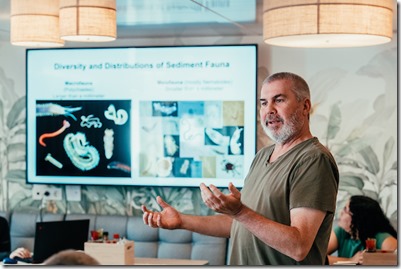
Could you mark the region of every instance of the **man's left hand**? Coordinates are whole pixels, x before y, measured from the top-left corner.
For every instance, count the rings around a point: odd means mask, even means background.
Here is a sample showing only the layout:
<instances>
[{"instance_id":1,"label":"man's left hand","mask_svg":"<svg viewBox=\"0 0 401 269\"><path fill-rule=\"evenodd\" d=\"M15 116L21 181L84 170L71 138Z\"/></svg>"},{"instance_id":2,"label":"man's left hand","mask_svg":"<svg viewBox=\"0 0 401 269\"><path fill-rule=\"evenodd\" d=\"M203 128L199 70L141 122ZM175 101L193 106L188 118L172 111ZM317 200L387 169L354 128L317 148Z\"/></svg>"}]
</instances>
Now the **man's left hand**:
<instances>
[{"instance_id":1,"label":"man's left hand","mask_svg":"<svg viewBox=\"0 0 401 269\"><path fill-rule=\"evenodd\" d=\"M228 186L230 193L226 195L221 192L217 187L212 184L208 187L202 182L200 186L202 199L208 207L216 212L233 216L239 213L243 207L243 205L241 202L241 194L239 190L230 182Z\"/></svg>"}]
</instances>

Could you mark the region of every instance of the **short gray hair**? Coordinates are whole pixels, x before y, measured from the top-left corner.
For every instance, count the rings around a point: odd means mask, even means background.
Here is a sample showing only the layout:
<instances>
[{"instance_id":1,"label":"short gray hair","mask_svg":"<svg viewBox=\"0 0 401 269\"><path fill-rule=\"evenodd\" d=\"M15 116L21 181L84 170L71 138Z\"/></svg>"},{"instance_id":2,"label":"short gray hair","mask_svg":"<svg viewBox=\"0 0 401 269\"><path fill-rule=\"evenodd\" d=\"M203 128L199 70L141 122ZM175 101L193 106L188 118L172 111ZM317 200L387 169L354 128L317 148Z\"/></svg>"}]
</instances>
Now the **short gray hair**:
<instances>
[{"instance_id":1,"label":"short gray hair","mask_svg":"<svg viewBox=\"0 0 401 269\"><path fill-rule=\"evenodd\" d=\"M301 101L306 98L310 100L310 92L309 87L306 81L301 77L300 76L293 73L287 72L279 72L281 73L276 73L271 75L264 80L262 85L268 84L274 81L281 80L286 80L291 81L293 86L291 89L294 93L296 96L298 102Z\"/></svg>"}]
</instances>

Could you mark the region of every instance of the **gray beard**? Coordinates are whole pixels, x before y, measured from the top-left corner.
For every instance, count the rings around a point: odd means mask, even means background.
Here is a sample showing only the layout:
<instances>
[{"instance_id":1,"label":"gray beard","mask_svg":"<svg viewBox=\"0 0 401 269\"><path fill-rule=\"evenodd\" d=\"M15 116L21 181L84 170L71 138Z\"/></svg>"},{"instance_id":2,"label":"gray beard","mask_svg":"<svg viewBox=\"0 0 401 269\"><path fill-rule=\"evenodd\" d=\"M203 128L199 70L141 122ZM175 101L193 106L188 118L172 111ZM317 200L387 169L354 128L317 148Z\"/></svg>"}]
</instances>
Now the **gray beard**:
<instances>
[{"instance_id":1,"label":"gray beard","mask_svg":"<svg viewBox=\"0 0 401 269\"><path fill-rule=\"evenodd\" d=\"M304 120L303 118L298 116L298 110L291 115L291 116L287 124L285 121L281 129L277 131L278 132L273 131L267 127L267 122L261 122L262 128L268 137L274 141L276 143L283 144L291 140L300 128L304 124Z\"/></svg>"}]
</instances>

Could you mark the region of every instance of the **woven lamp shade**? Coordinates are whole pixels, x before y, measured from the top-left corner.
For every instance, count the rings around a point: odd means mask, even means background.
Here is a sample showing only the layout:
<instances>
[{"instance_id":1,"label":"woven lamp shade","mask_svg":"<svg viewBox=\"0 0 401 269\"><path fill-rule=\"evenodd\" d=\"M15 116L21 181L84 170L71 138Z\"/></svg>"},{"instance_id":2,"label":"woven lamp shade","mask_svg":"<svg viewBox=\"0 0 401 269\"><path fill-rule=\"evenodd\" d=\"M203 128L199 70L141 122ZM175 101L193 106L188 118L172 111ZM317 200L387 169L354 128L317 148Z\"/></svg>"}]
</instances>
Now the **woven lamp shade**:
<instances>
[{"instance_id":1,"label":"woven lamp shade","mask_svg":"<svg viewBox=\"0 0 401 269\"><path fill-rule=\"evenodd\" d=\"M263 15L263 35L265 43L278 46L299 47L346 47L365 46L382 44L391 41L393 32L392 28L393 8L393 0L356 0L352 1L346 0L264 0Z\"/></svg>"},{"instance_id":2,"label":"woven lamp shade","mask_svg":"<svg viewBox=\"0 0 401 269\"><path fill-rule=\"evenodd\" d=\"M64 45L64 40L60 39L59 32L59 4L58 0L11 0L10 19L10 40L11 44L19 46L36 47L59 47Z\"/></svg>"},{"instance_id":3,"label":"woven lamp shade","mask_svg":"<svg viewBox=\"0 0 401 269\"><path fill-rule=\"evenodd\" d=\"M101 42L112 41L116 39L117 28L116 19L116 0L60 0L60 8L59 12L60 20L60 37L65 40L71 41L92 42Z\"/></svg>"}]
</instances>

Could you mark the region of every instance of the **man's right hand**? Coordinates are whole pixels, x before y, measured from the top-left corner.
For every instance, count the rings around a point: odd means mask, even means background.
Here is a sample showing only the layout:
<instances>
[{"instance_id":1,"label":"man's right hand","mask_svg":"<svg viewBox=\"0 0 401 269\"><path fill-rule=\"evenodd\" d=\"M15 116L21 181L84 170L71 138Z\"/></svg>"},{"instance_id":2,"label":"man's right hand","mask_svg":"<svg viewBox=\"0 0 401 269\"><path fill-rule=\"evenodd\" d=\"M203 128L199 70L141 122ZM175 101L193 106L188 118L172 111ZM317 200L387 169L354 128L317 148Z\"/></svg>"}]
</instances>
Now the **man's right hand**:
<instances>
[{"instance_id":1,"label":"man's right hand","mask_svg":"<svg viewBox=\"0 0 401 269\"><path fill-rule=\"evenodd\" d=\"M162 212L151 211L147 209L145 205L141 206L143 213L143 220L145 224L149 226L154 228L175 229L181 228L182 224L182 220L179 212L174 208L167 203L159 196L157 196L156 200L158 204L162 207Z\"/></svg>"}]
</instances>

